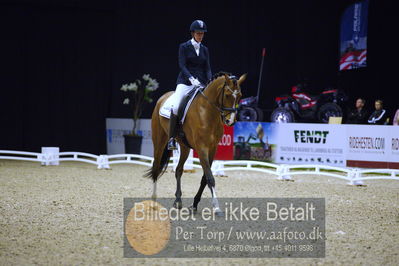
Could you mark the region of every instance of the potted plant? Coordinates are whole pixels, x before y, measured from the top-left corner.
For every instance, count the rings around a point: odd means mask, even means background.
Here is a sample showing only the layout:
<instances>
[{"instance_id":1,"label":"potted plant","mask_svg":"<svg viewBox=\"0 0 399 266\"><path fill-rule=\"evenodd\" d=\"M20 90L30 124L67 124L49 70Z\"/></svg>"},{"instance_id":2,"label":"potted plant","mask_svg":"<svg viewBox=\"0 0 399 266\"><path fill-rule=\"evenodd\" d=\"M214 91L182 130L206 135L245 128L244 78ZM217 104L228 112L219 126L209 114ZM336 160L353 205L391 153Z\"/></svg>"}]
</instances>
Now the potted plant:
<instances>
[{"instance_id":1,"label":"potted plant","mask_svg":"<svg viewBox=\"0 0 399 266\"><path fill-rule=\"evenodd\" d=\"M144 74L141 79L137 79L135 82L122 85L121 90L127 93L127 97L123 100L123 104L131 105L133 113L133 126L131 134L124 135L125 143L125 153L134 154L140 154L141 150L142 136L138 134L137 129L137 123L142 113L144 101L150 103L154 100L150 97L151 92L155 91L159 87L159 83L155 79L151 78L149 74Z\"/></svg>"}]
</instances>

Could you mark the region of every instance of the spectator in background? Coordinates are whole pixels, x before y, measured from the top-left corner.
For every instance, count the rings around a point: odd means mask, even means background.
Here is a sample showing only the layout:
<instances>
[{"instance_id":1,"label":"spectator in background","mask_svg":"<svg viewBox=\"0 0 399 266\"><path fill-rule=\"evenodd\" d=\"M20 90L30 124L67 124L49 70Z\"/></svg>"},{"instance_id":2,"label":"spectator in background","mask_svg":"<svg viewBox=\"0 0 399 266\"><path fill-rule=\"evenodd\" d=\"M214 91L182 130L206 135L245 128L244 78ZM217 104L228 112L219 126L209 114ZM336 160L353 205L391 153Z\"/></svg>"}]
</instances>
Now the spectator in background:
<instances>
[{"instance_id":1,"label":"spectator in background","mask_svg":"<svg viewBox=\"0 0 399 266\"><path fill-rule=\"evenodd\" d=\"M387 113L385 109L383 109L383 101L381 100L376 100L375 103L375 110L371 115L368 120L368 123L371 124L380 125L384 125L388 124L389 120Z\"/></svg>"},{"instance_id":2,"label":"spectator in background","mask_svg":"<svg viewBox=\"0 0 399 266\"><path fill-rule=\"evenodd\" d=\"M355 103L355 109L351 111L348 115L347 123L350 124L367 124L368 113L367 112L364 107L365 103L365 100L362 98L358 98Z\"/></svg>"},{"instance_id":3,"label":"spectator in background","mask_svg":"<svg viewBox=\"0 0 399 266\"><path fill-rule=\"evenodd\" d=\"M398 108L393 119L393 125L399 125L399 110Z\"/></svg>"}]
</instances>

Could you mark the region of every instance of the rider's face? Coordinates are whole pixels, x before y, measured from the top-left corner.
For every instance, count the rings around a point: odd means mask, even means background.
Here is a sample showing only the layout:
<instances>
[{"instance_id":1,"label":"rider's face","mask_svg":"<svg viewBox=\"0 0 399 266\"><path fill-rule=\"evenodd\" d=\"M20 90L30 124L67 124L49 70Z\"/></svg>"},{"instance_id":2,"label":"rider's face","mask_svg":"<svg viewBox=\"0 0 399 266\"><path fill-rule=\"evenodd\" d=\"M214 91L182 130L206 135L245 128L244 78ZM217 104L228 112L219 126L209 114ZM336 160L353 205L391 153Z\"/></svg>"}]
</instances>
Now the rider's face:
<instances>
[{"instance_id":1,"label":"rider's face","mask_svg":"<svg viewBox=\"0 0 399 266\"><path fill-rule=\"evenodd\" d=\"M202 42L202 40L204 36L204 32L196 31L193 33L193 38L194 38L196 42Z\"/></svg>"}]
</instances>

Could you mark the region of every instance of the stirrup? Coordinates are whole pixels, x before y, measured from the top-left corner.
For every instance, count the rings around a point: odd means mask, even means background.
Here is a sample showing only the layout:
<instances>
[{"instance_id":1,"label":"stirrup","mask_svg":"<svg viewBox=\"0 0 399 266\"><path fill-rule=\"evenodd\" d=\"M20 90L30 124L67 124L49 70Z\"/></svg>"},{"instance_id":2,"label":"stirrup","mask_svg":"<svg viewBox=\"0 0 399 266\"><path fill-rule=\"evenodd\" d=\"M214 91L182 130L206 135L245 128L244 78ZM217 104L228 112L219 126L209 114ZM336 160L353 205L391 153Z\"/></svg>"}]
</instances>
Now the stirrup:
<instances>
[{"instance_id":1,"label":"stirrup","mask_svg":"<svg viewBox=\"0 0 399 266\"><path fill-rule=\"evenodd\" d=\"M168 142L167 146L168 150L177 150L176 142L175 138L170 138L170 140Z\"/></svg>"}]
</instances>

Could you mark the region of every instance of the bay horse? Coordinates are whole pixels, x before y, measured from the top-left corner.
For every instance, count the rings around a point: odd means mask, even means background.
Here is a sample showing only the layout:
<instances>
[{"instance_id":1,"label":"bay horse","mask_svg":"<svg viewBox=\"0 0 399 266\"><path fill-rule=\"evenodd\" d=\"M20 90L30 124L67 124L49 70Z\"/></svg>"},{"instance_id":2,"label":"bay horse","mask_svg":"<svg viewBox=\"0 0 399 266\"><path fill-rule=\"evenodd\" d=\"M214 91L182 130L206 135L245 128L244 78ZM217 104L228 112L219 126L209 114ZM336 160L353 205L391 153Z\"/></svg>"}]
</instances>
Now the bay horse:
<instances>
[{"instance_id":1,"label":"bay horse","mask_svg":"<svg viewBox=\"0 0 399 266\"><path fill-rule=\"evenodd\" d=\"M216 215L224 215L220 209L216 194L215 185L215 180L211 170L211 166L215 155L218 144L223 135L223 123L231 127L236 122L237 106L242 95L240 85L246 78L246 74L242 75L239 79L226 73L222 73L216 74L203 91L200 92L193 101L188 111L183 125L177 129L183 131L185 139L178 133L176 139L180 146L180 158L175 173L177 184L175 196L176 196L173 206L178 209L182 208L181 193L181 179L184 164L188 157L191 147L197 152L203 170L203 174L197 194L195 195L193 205L189 207L196 213L204 188L208 185L212 196L212 205ZM151 124L152 130L152 138L154 149L154 158L152 166L145 175L153 179L153 193L152 198L156 200L156 190L158 178L163 174L167 167L171 154L167 147L169 127L169 120L159 115L160 108L167 99L174 92L168 92L159 98L153 111Z\"/></svg>"}]
</instances>

